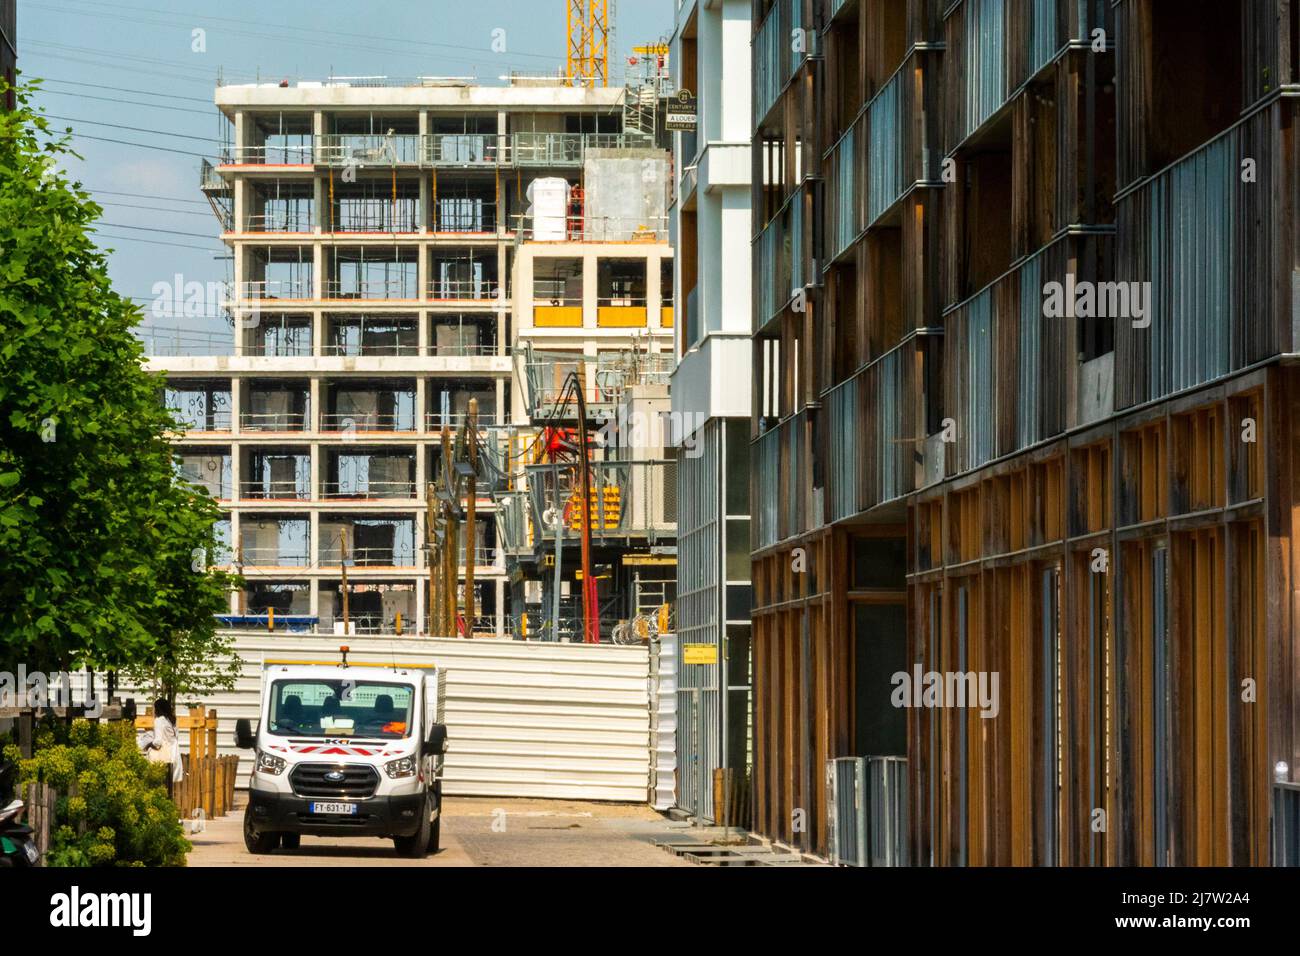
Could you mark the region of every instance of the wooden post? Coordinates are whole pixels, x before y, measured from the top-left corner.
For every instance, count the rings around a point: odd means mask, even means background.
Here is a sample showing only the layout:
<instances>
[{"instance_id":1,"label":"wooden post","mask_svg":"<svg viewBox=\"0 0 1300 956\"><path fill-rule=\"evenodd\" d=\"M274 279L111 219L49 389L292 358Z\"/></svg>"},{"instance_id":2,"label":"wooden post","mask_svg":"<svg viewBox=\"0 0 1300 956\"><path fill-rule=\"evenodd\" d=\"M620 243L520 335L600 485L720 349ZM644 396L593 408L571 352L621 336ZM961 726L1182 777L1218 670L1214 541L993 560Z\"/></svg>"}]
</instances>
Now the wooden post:
<instances>
[{"instance_id":1,"label":"wooden post","mask_svg":"<svg viewBox=\"0 0 1300 956\"><path fill-rule=\"evenodd\" d=\"M443 602L440 611L440 635L450 636L454 633L455 620L458 550L454 518L451 501L443 501L442 506L444 536L442 547ZM450 430L448 423L444 420L441 431L441 448L443 459L443 486L454 496L456 488Z\"/></svg>"},{"instance_id":2,"label":"wooden post","mask_svg":"<svg viewBox=\"0 0 1300 956\"><path fill-rule=\"evenodd\" d=\"M438 568L441 558L441 553L436 542L435 527L435 515L436 501L433 482L429 481L426 486L426 529L427 559L429 575L428 586L428 632L431 637L438 634L442 598L438 583Z\"/></svg>"},{"instance_id":3,"label":"wooden post","mask_svg":"<svg viewBox=\"0 0 1300 956\"><path fill-rule=\"evenodd\" d=\"M476 558L476 476L478 463L477 444L477 429L478 407L477 399L470 397L468 404L468 437L469 459L472 470L467 481L466 552L466 609L465 613L466 625L465 637L472 638L475 612L474 577Z\"/></svg>"}]
</instances>

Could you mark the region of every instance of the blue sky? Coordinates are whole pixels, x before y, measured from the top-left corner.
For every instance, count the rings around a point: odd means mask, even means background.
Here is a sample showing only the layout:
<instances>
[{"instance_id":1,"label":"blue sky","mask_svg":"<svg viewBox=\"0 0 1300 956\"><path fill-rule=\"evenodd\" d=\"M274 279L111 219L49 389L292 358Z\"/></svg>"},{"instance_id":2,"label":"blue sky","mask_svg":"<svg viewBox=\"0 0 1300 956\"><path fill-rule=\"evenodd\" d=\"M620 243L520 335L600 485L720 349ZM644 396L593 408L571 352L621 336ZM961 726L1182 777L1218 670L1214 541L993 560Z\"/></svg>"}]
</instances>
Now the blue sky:
<instances>
[{"instance_id":1,"label":"blue sky","mask_svg":"<svg viewBox=\"0 0 1300 956\"><path fill-rule=\"evenodd\" d=\"M155 283L182 273L187 281L220 281L226 277L225 248L214 238L220 228L197 187L200 156L214 153L221 125L211 97L219 70L228 82L290 78L321 79L329 75L470 76L491 84L510 70L551 71L564 64L566 0L279 0L227 0L220 4L190 0L18 0L19 67L25 78L47 80L36 101L58 127L71 126L78 135L73 144L85 160L66 164L68 172L86 185L104 207L102 245L114 248L109 263L116 289L147 308ZM666 38L672 30L674 0L620 0L611 65L616 78L633 46ZM148 320L156 325L219 329L223 323L177 317ZM504 29L505 51L493 52L493 30ZM204 50L196 51L195 30L201 30Z\"/></svg>"}]
</instances>

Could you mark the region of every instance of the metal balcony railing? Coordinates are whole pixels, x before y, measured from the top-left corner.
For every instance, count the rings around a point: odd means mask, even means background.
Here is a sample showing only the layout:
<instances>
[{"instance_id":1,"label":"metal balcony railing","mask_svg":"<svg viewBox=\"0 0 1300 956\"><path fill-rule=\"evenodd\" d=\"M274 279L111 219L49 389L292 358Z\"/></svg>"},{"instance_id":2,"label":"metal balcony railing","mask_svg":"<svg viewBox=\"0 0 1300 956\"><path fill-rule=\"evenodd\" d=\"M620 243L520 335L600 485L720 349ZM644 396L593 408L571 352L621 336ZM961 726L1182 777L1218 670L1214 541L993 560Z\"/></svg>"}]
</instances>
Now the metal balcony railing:
<instances>
[{"instance_id":1,"label":"metal balcony railing","mask_svg":"<svg viewBox=\"0 0 1300 956\"><path fill-rule=\"evenodd\" d=\"M133 330L143 345L145 355L160 357L209 356L233 354L233 337L232 333L212 332L175 328L165 328L153 326L141 326Z\"/></svg>"},{"instance_id":2,"label":"metal balcony railing","mask_svg":"<svg viewBox=\"0 0 1300 956\"><path fill-rule=\"evenodd\" d=\"M310 558L307 551L285 550L275 547L254 547L242 549L242 563L244 567L307 567L310 563Z\"/></svg>"},{"instance_id":3,"label":"metal balcony railing","mask_svg":"<svg viewBox=\"0 0 1300 956\"><path fill-rule=\"evenodd\" d=\"M305 479L245 481L240 483L240 498L244 500L310 500L311 492L309 482Z\"/></svg>"},{"instance_id":4,"label":"metal balcony railing","mask_svg":"<svg viewBox=\"0 0 1300 956\"><path fill-rule=\"evenodd\" d=\"M387 300L415 300L418 296L418 283L413 276L409 278L354 280L329 279L324 284L324 297L328 299Z\"/></svg>"},{"instance_id":5,"label":"metal balcony railing","mask_svg":"<svg viewBox=\"0 0 1300 956\"><path fill-rule=\"evenodd\" d=\"M502 289L497 280L484 278L463 280L435 279L430 281L428 288L428 299L442 301L495 301L502 296Z\"/></svg>"},{"instance_id":6,"label":"metal balcony railing","mask_svg":"<svg viewBox=\"0 0 1300 956\"><path fill-rule=\"evenodd\" d=\"M247 280L241 284L232 282L227 284L228 301L240 303L265 300L291 300L300 301L311 300L314 296L313 282L310 275L289 279L261 280Z\"/></svg>"},{"instance_id":7,"label":"metal balcony railing","mask_svg":"<svg viewBox=\"0 0 1300 956\"><path fill-rule=\"evenodd\" d=\"M189 432L229 432L231 428L232 416L229 409L219 409L211 412L195 414L189 411L175 408L170 408L180 421L184 429Z\"/></svg>"},{"instance_id":8,"label":"metal balcony railing","mask_svg":"<svg viewBox=\"0 0 1300 956\"><path fill-rule=\"evenodd\" d=\"M521 214L514 217L516 242L532 241L599 242L667 242L669 238L669 223L667 216L623 217L565 216L561 224L560 217L550 220Z\"/></svg>"},{"instance_id":9,"label":"metal balcony railing","mask_svg":"<svg viewBox=\"0 0 1300 956\"><path fill-rule=\"evenodd\" d=\"M327 413L322 415L320 429L323 432L347 434L351 432L403 432L416 430L414 416L410 414L390 414L352 412L348 413Z\"/></svg>"},{"instance_id":10,"label":"metal balcony railing","mask_svg":"<svg viewBox=\"0 0 1300 956\"><path fill-rule=\"evenodd\" d=\"M220 157L221 165L279 165L310 166L314 163L313 146L309 143L304 145L251 146L223 149Z\"/></svg>"},{"instance_id":11,"label":"metal balcony railing","mask_svg":"<svg viewBox=\"0 0 1300 956\"><path fill-rule=\"evenodd\" d=\"M311 329L307 327L278 329L273 327L265 330L261 339L253 341L246 346L245 354L260 357L300 357L312 355Z\"/></svg>"},{"instance_id":12,"label":"metal balcony railing","mask_svg":"<svg viewBox=\"0 0 1300 956\"><path fill-rule=\"evenodd\" d=\"M425 164L432 166L487 166L508 165L510 161L510 143L495 134L457 134L436 133L425 136L422 159Z\"/></svg>"},{"instance_id":13,"label":"metal balcony railing","mask_svg":"<svg viewBox=\"0 0 1300 956\"><path fill-rule=\"evenodd\" d=\"M418 166L422 160L421 139L418 134L325 134L316 139L314 153L315 162L319 165L332 167L369 166Z\"/></svg>"},{"instance_id":14,"label":"metal balcony railing","mask_svg":"<svg viewBox=\"0 0 1300 956\"><path fill-rule=\"evenodd\" d=\"M635 134L611 133L518 132L511 135L511 150L514 164L521 166L578 166L582 164L589 149L620 149L639 148L648 145L644 138Z\"/></svg>"},{"instance_id":15,"label":"metal balcony railing","mask_svg":"<svg viewBox=\"0 0 1300 956\"><path fill-rule=\"evenodd\" d=\"M382 499L410 499L416 497L416 486L414 481L366 481L354 480L341 482L324 482L322 486L322 497L328 499L348 499L359 500Z\"/></svg>"},{"instance_id":16,"label":"metal balcony railing","mask_svg":"<svg viewBox=\"0 0 1300 956\"><path fill-rule=\"evenodd\" d=\"M310 412L266 412L262 413L249 412L241 414L240 425L242 431L283 432L298 432L307 431L310 426Z\"/></svg>"},{"instance_id":17,"label":"metal balcony railing","mask_svg":"<svg viewBox=\"0 0 1300 956\"><path fill-rule=\"evenodd\" d=\"M408 197L400 197L395 201L390 198L344 198L339 199L332 219L327 225L335 233L417 233L421 227L418 200Z\"/></svg>"},{"instance_id":18,"label":"metal balcony railing","mask_svg":"<svg viewBox=\"0 0 1300 956\"><path fill-rule=\"evenodd\" d=\"M370 547L354 548L350 547L348 551L349 567L384 567L413 568L417 565L414 551L389 547ZM318 564L322 567L341 567L341 547L336 543L322 549Z\"/></svg>"},{"instance_id":19,"label":"metal balcony railing","mask_svg":"<svg viewBox=\"0 0 1300 956\"><path fill-rule=\"evenodd\" d=\"M315 225L314 213L309 210L299 210L287 209L246 216L245 232L277 233L310 233L314 231Z\"/></svg>"}]
</instances>

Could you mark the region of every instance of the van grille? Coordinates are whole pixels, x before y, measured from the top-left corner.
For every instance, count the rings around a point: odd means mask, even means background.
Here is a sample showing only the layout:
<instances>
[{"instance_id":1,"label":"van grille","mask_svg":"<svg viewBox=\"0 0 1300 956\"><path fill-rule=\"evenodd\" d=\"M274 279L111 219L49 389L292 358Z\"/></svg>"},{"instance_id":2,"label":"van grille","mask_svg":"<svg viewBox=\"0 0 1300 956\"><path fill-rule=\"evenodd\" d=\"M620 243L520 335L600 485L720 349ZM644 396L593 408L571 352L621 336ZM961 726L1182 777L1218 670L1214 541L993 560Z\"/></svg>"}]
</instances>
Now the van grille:
<instances>
[{"instance_id":1,"label":"van grille","mask_svg":"<svg viewBox=\"0 0 1300 956\"><path fill-rule=\"evenodd\" d=\"M304 763L297 766L291 771L289 779L295 794L302 797L321 798L338 798L361 799L373 796L380 778L374 767L363 765ZM326 775L336 771L343 774L343 780L329 780Z\"/></svg>"}]
</instances>

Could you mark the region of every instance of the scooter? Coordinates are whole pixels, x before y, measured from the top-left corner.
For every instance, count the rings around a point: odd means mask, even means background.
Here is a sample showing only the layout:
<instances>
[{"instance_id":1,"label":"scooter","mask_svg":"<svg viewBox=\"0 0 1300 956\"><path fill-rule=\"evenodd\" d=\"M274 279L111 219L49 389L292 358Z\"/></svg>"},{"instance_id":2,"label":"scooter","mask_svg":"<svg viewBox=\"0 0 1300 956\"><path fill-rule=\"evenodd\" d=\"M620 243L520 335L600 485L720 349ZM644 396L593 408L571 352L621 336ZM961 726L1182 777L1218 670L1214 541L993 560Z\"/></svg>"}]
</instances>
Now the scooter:
<instances>
[{"instance_id":1,"label":"scooter","mask_svg":"<svg viewBox=\"0 0 1300 956\"><path fill-rule=\"evenodd\" d=\"M12 799L18 771L17 765L7 762L0 762L0 868L37 866L41 856L32 838L32 828L17 821L25 805L21 799Z\"/></svg>"}]
</instances>

